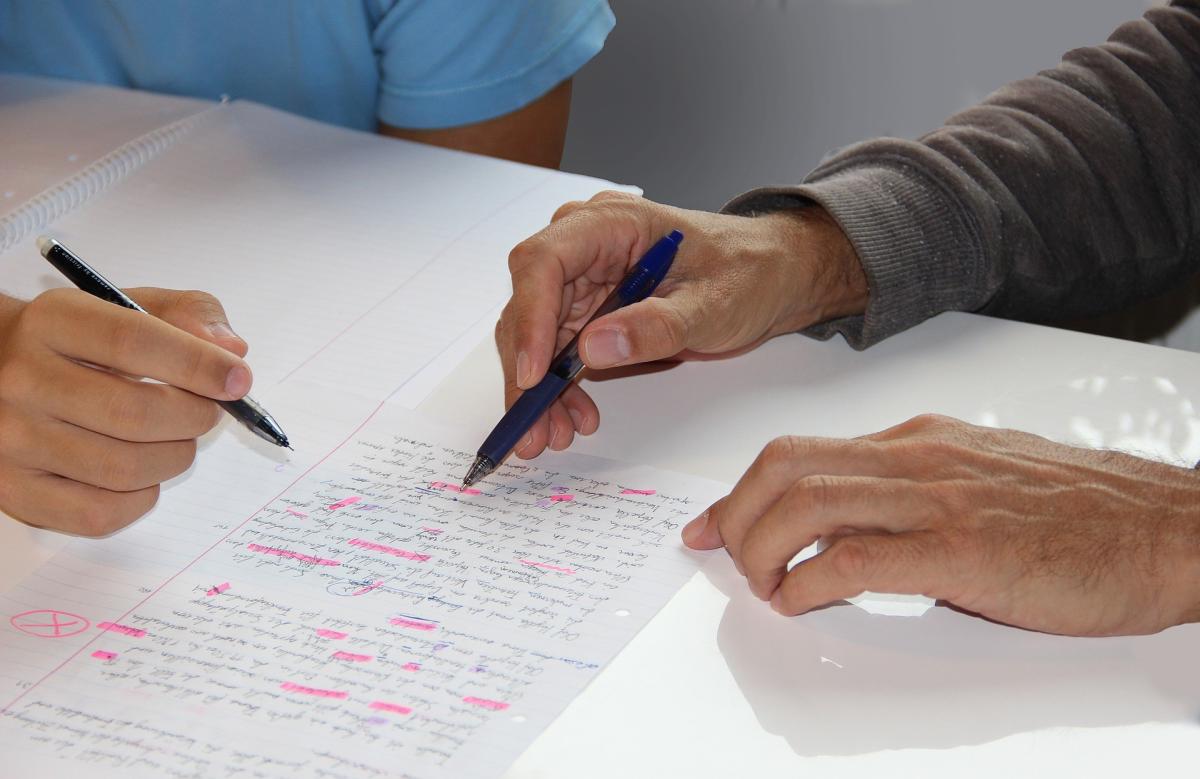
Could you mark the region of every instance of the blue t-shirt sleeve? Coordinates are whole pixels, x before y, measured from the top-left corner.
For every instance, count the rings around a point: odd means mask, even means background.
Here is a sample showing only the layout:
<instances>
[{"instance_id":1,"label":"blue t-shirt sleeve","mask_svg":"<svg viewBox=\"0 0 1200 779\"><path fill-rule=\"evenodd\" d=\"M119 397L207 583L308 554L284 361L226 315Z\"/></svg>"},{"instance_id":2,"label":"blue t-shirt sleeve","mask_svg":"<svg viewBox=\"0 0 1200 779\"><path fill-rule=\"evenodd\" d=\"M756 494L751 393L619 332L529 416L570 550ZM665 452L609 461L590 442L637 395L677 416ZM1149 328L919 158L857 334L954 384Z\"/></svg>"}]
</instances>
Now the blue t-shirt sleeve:
<instances>
[{"instance_id":1,"label":"blue t-shirt sleeve","mask_svg":"<svg viewBox=\"0 0 1200 779\"><path fill-rule=\"evenodd\" d=\"M381 15L372 35L381 69L377 118L391 126L422 129L458 126L493 118L526 106L575 73L601 49L616 20L605 0L399 0Z\"/></svg>"}]
</instances>

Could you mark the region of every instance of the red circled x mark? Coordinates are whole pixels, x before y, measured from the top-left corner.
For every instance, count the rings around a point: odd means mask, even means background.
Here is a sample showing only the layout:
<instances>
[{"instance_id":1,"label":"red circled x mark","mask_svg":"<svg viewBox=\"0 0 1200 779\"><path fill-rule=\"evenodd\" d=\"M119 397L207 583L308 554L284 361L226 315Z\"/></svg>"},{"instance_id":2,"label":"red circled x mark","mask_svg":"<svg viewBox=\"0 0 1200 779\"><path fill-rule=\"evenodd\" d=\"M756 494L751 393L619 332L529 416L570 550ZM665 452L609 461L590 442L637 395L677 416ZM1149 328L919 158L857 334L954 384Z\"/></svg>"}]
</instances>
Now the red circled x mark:
<instances>
[{"instance_id":1,"label":"red circled x mark","mask_svg":"<svg viewBox=\"0 0 1200 779\"><path fill-rule=\"evenodd\" d=\"M70 613L56 610L33 610L14 615L9 622L20 631L33 636L43 638L60 638L75 635L88 629L90 622L84 617Z\"/></svg>"}]
</instances>

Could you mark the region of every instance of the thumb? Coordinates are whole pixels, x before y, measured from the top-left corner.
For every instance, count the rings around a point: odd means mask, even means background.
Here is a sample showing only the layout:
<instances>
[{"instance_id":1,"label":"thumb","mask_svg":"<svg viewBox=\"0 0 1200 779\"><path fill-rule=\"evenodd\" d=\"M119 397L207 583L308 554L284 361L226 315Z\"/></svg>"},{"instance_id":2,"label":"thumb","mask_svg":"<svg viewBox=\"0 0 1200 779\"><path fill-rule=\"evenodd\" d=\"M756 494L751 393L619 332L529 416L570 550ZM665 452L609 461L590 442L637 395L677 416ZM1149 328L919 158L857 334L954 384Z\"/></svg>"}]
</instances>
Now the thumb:
<instances>
[{"instance_id":1,"label":"thumb","mask_svg":"<svg viewBox=\"0 0 1200 779\"><path fill-rule=\"evenodd\" d=\"M655 361L675 356L689 346L688 339L691 328L687 304L677 297L669 298L651 297L607 315L588 325L581 333L579 344L580 356L589 368L598 369Z\"/></svg>"},{"instance_id":2,"label":"thumb","mask_svg":"<svg viewBox=\"0 0 1200 779\"><path fill-rule=\"evenodd\" d=\"M127 294L153 315L195 336L224 348L240 357L244 357L248 350L246 342L231 329L224 308L215 297L203 291L184 291L148 287L125 290Z\"/></svg>"}]
</instances>

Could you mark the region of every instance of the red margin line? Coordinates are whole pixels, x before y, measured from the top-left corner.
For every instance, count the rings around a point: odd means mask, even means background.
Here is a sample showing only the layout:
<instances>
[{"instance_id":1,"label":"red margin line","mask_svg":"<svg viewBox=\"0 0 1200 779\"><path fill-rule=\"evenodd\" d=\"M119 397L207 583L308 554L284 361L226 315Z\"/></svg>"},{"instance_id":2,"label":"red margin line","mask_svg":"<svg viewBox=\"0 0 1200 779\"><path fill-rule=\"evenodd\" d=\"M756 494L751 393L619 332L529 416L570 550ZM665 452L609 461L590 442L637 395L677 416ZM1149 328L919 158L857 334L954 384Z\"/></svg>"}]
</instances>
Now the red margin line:
<instances>
[{"instance_id":1,"label":"red margin line","mask_svg":"<svg viewBox=\"0 0 1200 779\"><path fill-rule=\"evenodd\" d=\"M318 467L322 465L334 454L359 433L362 428L376 416L386 403L386 399L378 404L345 438L278 493L244 519L240 524L233 528L160 584L160 585L113 621L120 623L178 578L219 545L223 543L291 489ZM22 699L63 668L101 638L104 633L100 633L88 641L54 668L45 674L2 708L0 708L0 715L5 714Z\"/></svg>"}]
</instances>

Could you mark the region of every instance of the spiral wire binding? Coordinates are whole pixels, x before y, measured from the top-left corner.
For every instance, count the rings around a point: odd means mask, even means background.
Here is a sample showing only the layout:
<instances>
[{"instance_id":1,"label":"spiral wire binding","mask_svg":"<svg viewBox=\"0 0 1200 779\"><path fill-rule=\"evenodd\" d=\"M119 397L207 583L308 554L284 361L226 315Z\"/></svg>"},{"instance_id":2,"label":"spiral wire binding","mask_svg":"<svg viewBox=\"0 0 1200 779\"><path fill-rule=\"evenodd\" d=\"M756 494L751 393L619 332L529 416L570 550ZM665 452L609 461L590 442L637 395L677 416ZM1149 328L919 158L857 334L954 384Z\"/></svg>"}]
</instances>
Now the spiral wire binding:
<instances>
[{"instance_id":1,"label":"spiral wire binding","mask_svg":"<svg viewBox=\"0 0 1200 779\"><path fill-rule=\"evenodd\" d=\"M208 115L229 104L226 99L218 104L146 133L126 143L59 183L43 191L0 219L0 255L31 234L37 232L116 184L176 143Z\"/></svg>"}]
</instances>

